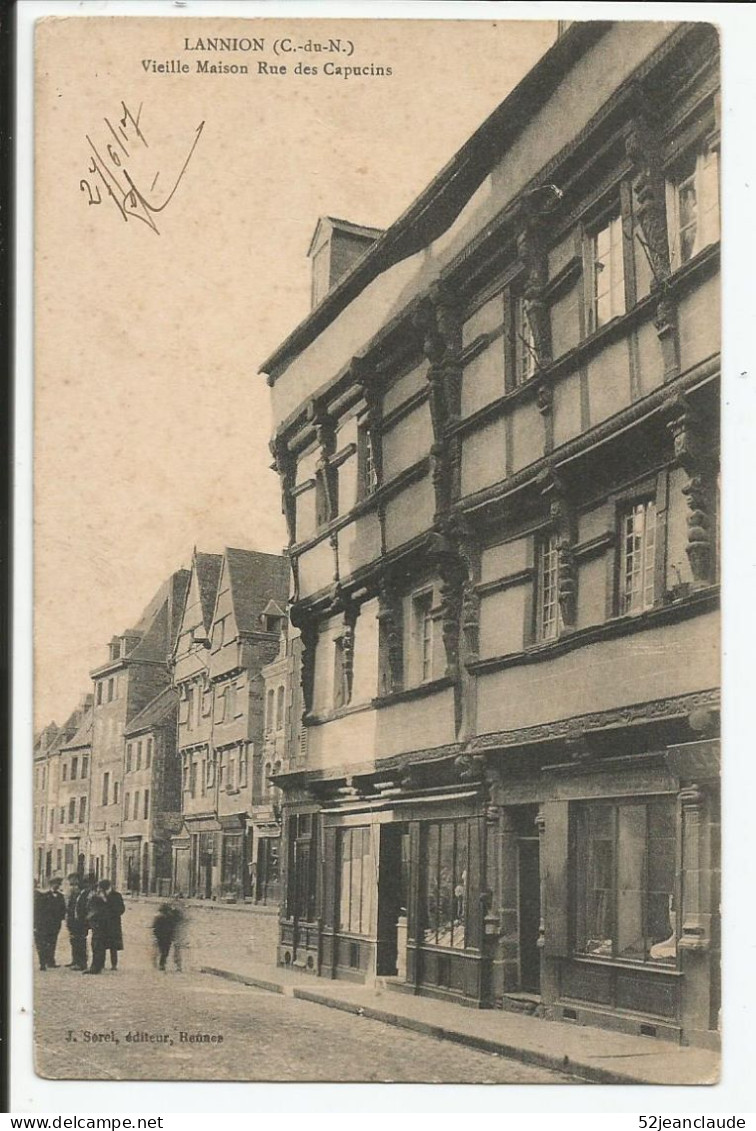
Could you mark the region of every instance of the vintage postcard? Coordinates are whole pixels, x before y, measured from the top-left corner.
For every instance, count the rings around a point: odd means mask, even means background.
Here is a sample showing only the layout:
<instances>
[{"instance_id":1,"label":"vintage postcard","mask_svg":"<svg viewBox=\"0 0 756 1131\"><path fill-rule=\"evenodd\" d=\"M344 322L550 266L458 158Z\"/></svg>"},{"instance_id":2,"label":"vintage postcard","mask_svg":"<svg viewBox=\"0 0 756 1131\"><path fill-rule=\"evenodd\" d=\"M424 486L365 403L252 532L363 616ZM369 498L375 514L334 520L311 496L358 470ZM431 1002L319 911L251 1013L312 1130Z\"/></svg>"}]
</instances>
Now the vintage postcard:
<instances>
[{"instance_id":1,"label":"vintage postcard","mask_svg":"<svg viewBox=\"0 0 756 1131\"><path fill-rule=\"evenodd\" d=\"M54 1080L706 1085L718 1082L722 1023L720 957L720 32L708 22L461 19L151 18L48 16L35 27L35 731L33 744L34 1024L36 1073Z\"/></svg>"}]
</instances>

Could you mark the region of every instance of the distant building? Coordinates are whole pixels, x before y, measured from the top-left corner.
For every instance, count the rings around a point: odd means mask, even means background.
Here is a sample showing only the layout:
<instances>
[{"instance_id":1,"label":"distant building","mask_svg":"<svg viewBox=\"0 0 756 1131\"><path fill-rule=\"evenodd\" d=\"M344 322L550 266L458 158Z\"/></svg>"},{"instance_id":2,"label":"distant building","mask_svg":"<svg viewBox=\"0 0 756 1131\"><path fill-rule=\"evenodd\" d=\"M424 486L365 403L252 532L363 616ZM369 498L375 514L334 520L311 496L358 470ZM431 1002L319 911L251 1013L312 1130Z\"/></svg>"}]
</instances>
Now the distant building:
<instances>
[{"instance_id":1,"label":"distant building","mask_svg":"<svg viewBox=\"0 0 756 1131\"><path fill-rule=\"evenodd\" d=\"M55 837L53 843L56 862L56 870L59 874L67 876L75 872L83 876L86 865L90 791L93 717L93 695L86 694L70 721L79 720L75 732L58 744L54 778L57 782Z\"/></svg>"},{"instance_id":2,"label":"distant building","mask_svg":"<svg viewBox=\"0 0 756 1131\"><path fill-rule=\"evenodd\" d=\"M282 488L293 580L290 620L301 634L306 763L274 775L284 808L279 961L328 978L387 978L390 985L470 1005L537 1011L546 1017L712 1047L719 1041L719 569L718 558L719 282L719 56L716 30L706 24L574 22L407 210L337 281L313 279L314 309L265 363L275 422L273 450Z\"/></svg>"},{"instance_id":3,"label":"distant building","mask_svg":"<svg viewBox=\"0 0 756 1131\"><path fill-rule=\"evenodd\" d=\"M128 725L170 682L168 665L180 619L189 578L188 570L177 570L160 588L135 627L112 639L109 645L109 660L91 673L94 685L90 816L88 845L89 867L99 878L106 877L116 884L123 884L122 858L119 852L124 822L123 795L125 763L125 734Z\"/></svg>"},{"instance_id":4,"label":"distant building","mask_svg":"<svg viewBox=\"0 0 756 1131\"><path fill-rule=\"evenodd\" d=\"M49 756L59 735L59 727L52 721L35 737L33 756L33 831L34 877L40 884L52 876L54 862L52 848L56 798L50 788L50 779Z\"/></svg>"},{"instance_id":5,"label":"distant building","mask_svg":"<svg viewBox=\"0 0 756 1131\"><path fill-rule=\"evenodd\" d=\"M263 703L260 670L276 653L288 590L288 562L281 556L229 548L221 555L194 554L189 590L174 656L173 679L179 698L178 744L182 773L182 831L173 840L173 873L175 890L204 898L244 899L253 897L253 866L258 839L264 839L270 823L267 805L261 806L261 754L263 731Z\"/></svg>"},{"instance_id":6,"label":"distant building","mask_svg":"<svg viewBox=\"0 0 756 1131\"><path fill-rule=\"evenodd\" d=\"M177 751L178 695L172 687L167 686L130 721L125 730L125 758L123 775L122 860L123 888L130 892L170 894L172 874L171 838L181 828L181 769Z\"/></svg>"}]
</instances>

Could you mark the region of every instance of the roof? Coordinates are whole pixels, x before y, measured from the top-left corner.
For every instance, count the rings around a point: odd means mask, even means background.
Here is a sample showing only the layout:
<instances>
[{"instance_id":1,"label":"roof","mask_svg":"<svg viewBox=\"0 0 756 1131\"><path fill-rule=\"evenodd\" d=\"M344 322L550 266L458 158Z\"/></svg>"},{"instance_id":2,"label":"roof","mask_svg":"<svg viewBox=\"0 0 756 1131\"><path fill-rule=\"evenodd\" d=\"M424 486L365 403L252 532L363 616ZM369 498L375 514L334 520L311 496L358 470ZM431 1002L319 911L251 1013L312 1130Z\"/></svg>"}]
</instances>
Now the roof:
<instances>
[{"instance_id":1,"label":"roof","mask_svg":"<svg viewBox=\"0 0 756 1131\"><path fill-rule=\"evenodd\" d=\"M235 620L238 632L260 631L260 617L271 600L286 603L289 589L289 561L285 556L226 547L225 554Z\"/></svg>"},{"instance_id":2,"label":"roof","mask_svg":"<svg viewBox=\"0 0 756 1131\"><path fill-rule=\"evenodd\" d=\"M426 247L448 229L493 167L550 97L575 63L612 25L611 21L574 22L556 41L398 219L390 226L260 367L259 372L266 374L272 385L294 357L308 346L372 281L389 268Z\"/></svg>"},{"instance_id":3,"label":"roof","mask_svg":"<svg viewBox=\"0 0 756 1131\"><path fill-rule=\"evenodd\" d=\"M196 573L200 594L204 626L208 630L212 622L223 555L219 554L200 553L195 550L193 557L193 566Z\"/></svg>"},{"instance_id":4,"label":"roof","mask_svg":"<svg viewBox=\"0 0 756 1131\"><path fill-rule=\"evenodd\" d=\"M125 737L163 724L171 721L171 716L176 714L178 707L178 693L170 686L165 688L154 698L129 722L124 731Z\"/></svg>"},{"instance_id":5,"label":"roof","mask_svg":"<svg viewBox=\"0 0 756 1131\"><path fill-rule=\"evenodd\" d=\"M61 750L66 749L76 749L84 747L91 746L92 741L93 721L93 710L91 704L86 707L82 720L78 728L70 739L61 744Z\"/></svg>"},{"instance_id":6,"label":"roof","mask_svg":"<svg viewBox=\"0 0 756 1131\"><path fill-rule=\"evenodd\" d=\"M384 234L385 229L378 228L361 225L338 218L327 215L319 218L314 231L307 253L308 258L311 255L321 230L325 223L329 223L334 230L342 231L350 235L354 235L369 240L374 241Z\"/></svg>"}]
</instances>

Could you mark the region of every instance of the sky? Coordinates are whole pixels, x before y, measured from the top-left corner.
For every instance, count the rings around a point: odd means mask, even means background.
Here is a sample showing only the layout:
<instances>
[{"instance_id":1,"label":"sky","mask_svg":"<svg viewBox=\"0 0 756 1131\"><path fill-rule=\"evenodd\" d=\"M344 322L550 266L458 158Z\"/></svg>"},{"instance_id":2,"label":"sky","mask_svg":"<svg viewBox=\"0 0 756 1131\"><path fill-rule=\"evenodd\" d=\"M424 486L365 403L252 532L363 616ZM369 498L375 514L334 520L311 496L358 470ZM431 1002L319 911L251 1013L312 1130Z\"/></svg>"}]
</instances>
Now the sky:
<instances>
[{"instance_id":1,"label":"sky","mask_svg":"<svg viewBox=\"0 0 756 1131\"><path fill-rule=\"evenodd\" d=\"M383 228L395 220L555 39L554 22L341 20L183 20L92 18L48 20L38 26L35 164L35 332L34 395L35 727L64 721L90 686L89 671L107 658L107 641L134 623L166 576L191 562L192 547L216 553L228 545L280 553L286 543L278 481L271 469L269 391L257 368L309 311L310 279L307 248L319 215L328 214ZM147 200L168 204L152 218L157 230L133 216L125 221L96 170L98 161L117 177L126 169ZM354 44L351 55L330 56L334 65L392 67L391 76L326 76L321 56L306 47L333 38ZM184 48L212 35L265 38L264 52L213 55ZM249 74L197 74L197 58L249 66ZM259 63L287 66L287 74L259 73ZM118 133L128 153L117 170L109 154L121 155ZM318 68L318 74L295 74L296 63ZM298 51L279 53L286 38Z\"/></svg>"}]
</instances>

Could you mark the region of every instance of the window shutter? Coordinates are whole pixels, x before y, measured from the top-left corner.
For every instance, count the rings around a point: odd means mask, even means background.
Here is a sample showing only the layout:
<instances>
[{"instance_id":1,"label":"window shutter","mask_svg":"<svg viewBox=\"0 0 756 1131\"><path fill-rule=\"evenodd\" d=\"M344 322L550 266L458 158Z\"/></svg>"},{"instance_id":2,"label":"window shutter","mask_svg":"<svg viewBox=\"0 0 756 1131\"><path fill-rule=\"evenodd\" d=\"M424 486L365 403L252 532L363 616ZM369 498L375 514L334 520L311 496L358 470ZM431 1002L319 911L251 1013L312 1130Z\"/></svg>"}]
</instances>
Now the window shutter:
<instances>
[{"instance_id":1,"label":"window shutter","mask_svg":"<svg viewBox=\"0 0 756 1131\"><path fill-rule=\"evenodd\" d=\"M542 881L542 897L544 905L540 911L545 926L544 953L549 956L566 956L569 952L569 803L552 801L543 805L545 829L542 841L543 857L540 862Z\"/></svg>"}]
</instances>

